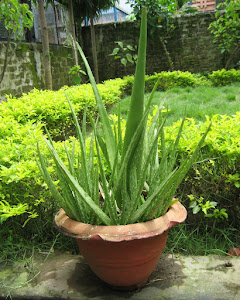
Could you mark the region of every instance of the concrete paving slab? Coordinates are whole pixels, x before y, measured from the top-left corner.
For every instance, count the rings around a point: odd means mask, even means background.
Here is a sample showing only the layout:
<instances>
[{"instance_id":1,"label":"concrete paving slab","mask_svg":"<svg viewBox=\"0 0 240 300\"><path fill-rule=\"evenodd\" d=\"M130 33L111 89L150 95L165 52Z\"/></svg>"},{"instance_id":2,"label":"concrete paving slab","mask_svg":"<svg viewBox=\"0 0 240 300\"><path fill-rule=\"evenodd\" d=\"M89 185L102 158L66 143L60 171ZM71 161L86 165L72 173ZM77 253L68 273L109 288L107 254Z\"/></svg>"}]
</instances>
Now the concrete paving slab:
<instances>
[{"instance_id":1,"label":"concrete paving slab","mask_svg":"<svg viewBox=\"0 0 240 300\"><path fill-rule=\"evenodd\" d=\"M148 284L144 288L131 292L121 292L113 290L96 277L84 259L79 255L72 255L66 254L52 254L47 257L44 255L38 255L29 260L19 263L15 263L11 265L5 265L0 262L0 299L68 299L75 300L79 299L84 300L88 299L97 300L115 300L130 299L134 300L175 299L183 300L187 299L200 300L240 300L240 257L212 256L195 256L163 255L149 280Z\"/></svg>"}]
</instances>

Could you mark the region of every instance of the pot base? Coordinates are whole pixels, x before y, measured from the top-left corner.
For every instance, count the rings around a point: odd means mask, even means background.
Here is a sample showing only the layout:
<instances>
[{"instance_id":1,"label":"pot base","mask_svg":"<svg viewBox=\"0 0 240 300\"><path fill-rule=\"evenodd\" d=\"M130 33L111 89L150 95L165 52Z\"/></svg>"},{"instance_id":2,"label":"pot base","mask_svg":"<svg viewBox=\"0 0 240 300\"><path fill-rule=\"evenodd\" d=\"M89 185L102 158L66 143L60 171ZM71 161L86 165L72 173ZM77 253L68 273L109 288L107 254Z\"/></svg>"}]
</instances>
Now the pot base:
<instances>
[{"instance_id":1,"label":"pot base","mask_svg":"<svg viewBox=\"0 0 240 300\"><path fill-rule=\"evenodd\" d=\"M142 287L147 281L153 270L158 262L167 240L168 229L160 235L159 235L144 239L137 239L128 241L116 242L111 242L100 239L83 240L77 239L80 252L87 261L95 274L102 280L108 284L113 286L117 289L124 290L125 286L127 291L129 288L133 290Z\"/></svg>"},{"instance_id":2,"label":"pot base","mask_svg":"<svg viewBox=\"0 0 240 300\"><path fill-rule=\"evenodd\" d=\"M104 282L107 286L113 290L125 292L129 292L143 288L148 282L149 278L146 279L141 282L140 282L137 284L129 286L115 286L108 284L105 282Z\"/></svg>"}]
</instances>

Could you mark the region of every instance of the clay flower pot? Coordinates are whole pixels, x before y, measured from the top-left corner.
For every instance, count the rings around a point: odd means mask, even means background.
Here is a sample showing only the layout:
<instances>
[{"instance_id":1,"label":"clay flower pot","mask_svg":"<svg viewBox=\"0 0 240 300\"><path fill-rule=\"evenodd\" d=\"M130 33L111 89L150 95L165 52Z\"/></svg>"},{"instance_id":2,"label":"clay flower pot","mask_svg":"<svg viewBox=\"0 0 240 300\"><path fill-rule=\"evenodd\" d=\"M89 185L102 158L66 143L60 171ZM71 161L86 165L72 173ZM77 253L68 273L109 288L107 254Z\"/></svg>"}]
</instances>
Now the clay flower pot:
<instances>
[{"instance_id":1,"label":"clay flower pot","mask_svg":"<svg viewBox=\"0 0 240 300\"><path fill-rule=\"evenodd\" d=\"M148 278L154 269L158 262L167 240L168 231L171 227L184 221L187 215L186 209L177 201L169 210L165 215L151 221L126 225L112 226L95 226L75 221L69 218L62 208L55 218L55 223L58 230L65 235L75 238L78 244L81 253L89 264L91 268L98 277L110 285L116 288L129 290L141 287L147 282Z\"/></svg>"}]
</instances>

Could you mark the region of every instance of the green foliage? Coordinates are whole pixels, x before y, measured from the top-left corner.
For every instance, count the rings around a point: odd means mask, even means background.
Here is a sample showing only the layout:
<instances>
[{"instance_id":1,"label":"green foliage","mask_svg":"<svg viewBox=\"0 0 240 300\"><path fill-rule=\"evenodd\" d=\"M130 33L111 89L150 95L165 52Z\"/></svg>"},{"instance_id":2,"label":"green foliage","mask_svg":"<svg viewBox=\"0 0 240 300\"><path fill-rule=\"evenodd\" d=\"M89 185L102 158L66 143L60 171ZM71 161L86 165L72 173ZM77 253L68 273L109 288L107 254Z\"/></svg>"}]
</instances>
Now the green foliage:
<instances>
[{"instance_id":1,"label":"green foliage","mask_svg":"<svg viewBox=\"0 0 240 300\"><path fill-rule=\"evenodd\" d=\"M220 48L222 53L227 52L231 52L233 46L234 48L237 44L239 48L240 36L239 38L240 30L240 15L239 17L240 1L238 0L226 0L225 2L218 5L218 9L224 8L224 12L217 11L215 15L216 20L211 23L209 27L213 29L211 31L214 35L214 42L218 43L218 47Z\"/></svg>"},{"instance_id":2,"label":"green foliage","mask_svg":"<svg viewBox=\"0 0 240 300\"><path fill-rule=\"evenodd\" d=\"M231 53L230 61L236 53L240 50L240 17L239 13L240 9L240 0L227 0L218 5L218 9L224 9L224 11L217 11L215 15L216 20L211 23L209 27L214 35L214 43L217 43L217 48L221 49L221 53ZM230 62L229 60L226 64L226 69Z\"/></svg>"},{"instance_id":3,"label":"green foliage","mask_svg":"<svg viewBox=\"0 0 240 300\"><path fill-rule=\"evenodd\" d=\"M0 217L2 222L11 216L14 216L24 212L29 212L32 216L34 213L34 206L36 206L43 200L39 197L36 197L42 182L40 183L39 174L36 163L34 161L33 153L35 152L36 136L40 137L42 132L41 130L41 126L33 126L32 122L29 122L23 126L16 121L10 116L3 117L0 117L0 136L1 140L0 163L0 196L1 206Z\"/></svg>"},{"instance_id":4,"label":"green foliage","mask_svg":"<svg viewBox=\"0 0 240 300\"><path fill-rule=\"evenodd\" d=\"M232 94L228 95L227 94L226 99L229 101L235 101L236 99L236 95Z\"/></svg>"},{"instance_id":5,"label":"green foliage","mask_svg":"<svg viewBox=\"0 0 240 300\"><path fill-rule=\"evenodd\" d=\"M226 213L226 209L222 208L221 210L217 209L216 207L218 203L213 201L212 202L208 201L204 201L204 199L201 195L199 198L195 198L192 194L188 195L187 195L190 201L189 209L190 208L192 208L193 212L193 214L197 214L200 210L201 211L204 213L205 217L211 218L213 217L217 219L218 218L225 219L223 218L228 218L228 214ZM210 213L209 211L210 209Z\"/></svg>"},{"instance_id":6,"label":"green foliage","mask_svg":"<svg viewBox=\"0 0 240 300\"><path fill-rule=\"evenodd\" d=\"M23 36L26 29L31 29L33 25L33 13L29 10L29 6L25 3L23 5L20 1L16 0L2 0L0 3L0 22L4 19L4 25L8 33L8 40L6 46L5 55L3 65L1 69L0 76L0 85L2 82L5 74L9 52L9 48L10 42L13 36L15 41L19 41Z\"/></svg>"},{"instance_id":7,"label":"green foliage","mask_svg":"<svg viewBox=\"0 0 240 300\"><path fill-rule=\"evenodd\" d=\"M80 118L83 114L83 110L87 105L89 115L95 115L97 109L92 89L90 84L83 84L80 86L64 87L58 91L40 90L35 89L19 98L8 96L7 101L0 103L0 114L11 116L22 125L29 121L37 122L40 121L46 125L49 129L50 133L54 136L55 140L62 139L66 133L68 136L72 134L73 126L73 122L70 109L66 102L66 98L63 91L67 91L75 110ZM120 100L121 90L123 83L119 78L115 80L110 80L98 85L104 104L107 107Z\"/></svg>"},{"instance_id":8,"label":"green foliage","mask_svg":"<svg viewBox=\"0 0 240 300\"><path fill-rule=\"evenodd\" d=\"M162 1L154 0L156 1L142 0L138 0L134 1L129 1L133 10L133 13L136 15L137 19L140 19L141 13L141 9L142 7L146 7L148 11L148 23L150 31L153 31L155 27L160 27L164 26L166 27L168 31L172 28L171 22L173 15L177 8L177 2L175 1L167 1L169 0Z\"/></svg>"},{"instance_id":9,"label":"green foliage","mask_svg":"<svg viewBox=\"0 0 240 300\"><path fill-rule=\"evenodd\" d=\"M165 91L174 87L193 87L201 85L208 85L209 83L207 79L203 76L201 76L197 74L193 74L187 71L183 72L182 71L178 71L168 72L164 71L160 73L156 73L153 75L146 75L145 80L145 86L146 92L150 92L153 88L155 83L158 79L160 80L158 85L157 90L161 91ZM132 88L134 77L132 76L127 76L123 78L125 81L124 90L128 95Z\"/></svg>"},{"instance_id":10,"label":"green foliage","mask_svg":"<svg viewBox=\"0 0 240 300\"><path fill-rule=\"evenodd\" d=\"M121 63L126 67L127 63L136 64L137 60L137 56L136 52L137 50L137 46L135 45L136 46L127 45L125 48L123 42L119 41L114 43L120 46L115 48L114 48L112 53L108 56L114 56L114 58L115 60L120 59Z\"/></svg>"},{"instance_id":11,"label":"green foliage","mask_svg":"<svg viewBox=\"0 0 240 300\"><path fill-rule=\"evenodd\" d=\"M182 191L188 191L187 194L192 194L196 199L203 198L205 202L217 202L220 207L225 209L232 224L238 224L240 217L239 194L240 146L239 148L240 112L237 112L234 116L218 115L212 116L212 127L206 139L205 144L201 151L199 159L180 186L179 193ZM187 119L183 133L183 137L179 143L179 152L184 156L194 148L201 134L206 129L206 124L201 122L197 124L193 119ZM167 128L166 139L173 140L172 136L176 135L180 121ZM220 215L225 212L220 210L215 212ZM185 197L187 203L190 201Z\"/></svg>"},{"instance_id":12,"label":"green foliage","mask_svg":"<svg viewBox=\"0 0 240 300\"><path fill-rule=\"evenodd\" d=\"M28 4L24 3L20 3L20 1L16 0L2 0L0 4L0 22L3 18L5 27L8 31L10 36L14 33L14 39L16 40L20 40L25 32L26 28L31 29L33 25L33 15L29 8Z\"/></svg>"},{"instance_id":13,"label":"green foliage","mask_svg":"<svg viewBox=\"0 0 240 300\"><path fill-rule=\"evenodd\" d=\"M56 205L53 200L43 181L35 159L37 141L39 146L50 162L50 157L46 151L42 138L43 131L42 129L43 125L39 123L34 123L33 121L29 121L24 124L20 124L11 116L5 116L0 116L0 142L1 140L0 163L0 216L1 222L11 217L27 213L21 220L22 224L26 223L30 219L44 214L48 215L51 210L55 210ZM55 146L58 150L62 158L66 161L67 158L64 155L65 149L71 141L71 139L65 142L65 147L63 143L55 143ZM53 172L50 167L49 172ZM76 143L76 150L78 148Z\"/></svg>"},{"instance_id":14,"label":"green foliage","mask_svg":"<svg viewBox=\"0 0 240 300\"><path fill-rule=\"evenodd\" d=\"M210 73L208 76L213 86L222 86L231 84L235 82L240 82L240 70L234 70L236 69L229 70L221 69L223 70L213 71L211 75Z\"/></svg>"},{"instance_id":15,"label":"green foliage","mask_svg":"<svg viewBox=\"0 0 240 300\"><path fill-rule=\"evenodd\" d=\"M4 220L5 221L10 217L23 214L27 212L28 208L28 206L26 203L24 204L19 203L21 204L11 206L8 202L3 200L4 201L0 201L0 224L2 224Z\"/></svg>"},{"instance_id":16,"label":"green foliage","mask_svg":"<svg viewBox=\"0 0 240 300\"><path fill-rule=\"evenodd\" d=\"M68 73L69 74L73 75L72 80L75 83L73 84L80 85L80 84L82 80L81 79L81 75L86 75L85 70L84 72L78 64L77 66L75 66L71 68L70 69Z\"/></svg>"}]
</instances>

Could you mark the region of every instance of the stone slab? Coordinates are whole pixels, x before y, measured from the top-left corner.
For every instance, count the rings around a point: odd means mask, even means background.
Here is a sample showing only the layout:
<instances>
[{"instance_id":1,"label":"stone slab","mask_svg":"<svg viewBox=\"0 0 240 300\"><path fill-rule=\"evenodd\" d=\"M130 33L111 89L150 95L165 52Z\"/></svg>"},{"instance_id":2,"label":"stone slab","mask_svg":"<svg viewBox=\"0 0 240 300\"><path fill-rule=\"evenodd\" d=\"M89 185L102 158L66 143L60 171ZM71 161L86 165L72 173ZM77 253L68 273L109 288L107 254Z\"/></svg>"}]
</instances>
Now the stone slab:
<instances>
[{"instance_id":1,"label":"stone slab","mask_svg":"<svg viewBox=\"0 0 240 300\"><path fill-rule=\"evenodd\" d=\"M0 264L0 299L59 299L84 300L88 299L97 300L117 300L126 299L137 300L174 299L183 300L187 299L200 300L240 300L240 258L227 256L192 256L170 255L163 255L145 287L141 289L131 292L121 292L113 290L96 277L84 259L80 255L58 254L54 253L49 255L39 254L27 260L9 265Z\"/></svg>"}]
</instances>

